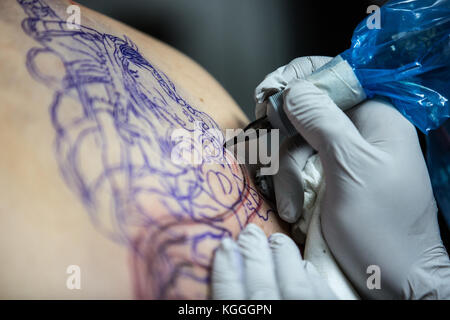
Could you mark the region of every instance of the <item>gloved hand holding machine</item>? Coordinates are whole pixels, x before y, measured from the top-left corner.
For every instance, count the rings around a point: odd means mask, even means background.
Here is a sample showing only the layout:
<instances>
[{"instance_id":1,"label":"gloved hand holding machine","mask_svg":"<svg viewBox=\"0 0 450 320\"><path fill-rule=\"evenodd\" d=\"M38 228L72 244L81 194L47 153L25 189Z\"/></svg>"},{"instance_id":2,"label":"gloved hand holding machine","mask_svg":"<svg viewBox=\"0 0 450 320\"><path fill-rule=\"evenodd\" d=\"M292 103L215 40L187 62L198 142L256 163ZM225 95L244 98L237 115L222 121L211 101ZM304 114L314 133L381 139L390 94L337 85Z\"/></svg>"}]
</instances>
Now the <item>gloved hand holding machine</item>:
<instances>
[{"instance_id":1,"label":"gloved hand holding machine","mask_svg":"<svg viewBox=\"0 0 450 320\"><path fill-rule=\"evenodd\" d=\"M437 211L430 180L413 124L425 133L440 127L441 135L432 134L428 137L429 167L435 194L448 223L450 219L450 142L448 138L450 109L450 1L427 0L405 1L393 0L380 9L381 29L369 29L367 21L362 21L354 31L351 48L327 62L325 57L299 58L269 74L256 90L256 120L246 128L277 128L286 139L280 151L280 172L273 176L274 193L279 214L285 220L296 225L307 237L304 261L290 238L280 234L272 235L268 241L257 227L251 226L244 230L236 243L227 238L217 252L213 273L213 291L216 298L283 298L287 299L318 298L409 298L450 298L450 261L440 238L436 215ZM366 283L370 268L381 271L381 284L371 287ZM313 149L319 154L312 157Z\"/></svg>"}]
</instances>

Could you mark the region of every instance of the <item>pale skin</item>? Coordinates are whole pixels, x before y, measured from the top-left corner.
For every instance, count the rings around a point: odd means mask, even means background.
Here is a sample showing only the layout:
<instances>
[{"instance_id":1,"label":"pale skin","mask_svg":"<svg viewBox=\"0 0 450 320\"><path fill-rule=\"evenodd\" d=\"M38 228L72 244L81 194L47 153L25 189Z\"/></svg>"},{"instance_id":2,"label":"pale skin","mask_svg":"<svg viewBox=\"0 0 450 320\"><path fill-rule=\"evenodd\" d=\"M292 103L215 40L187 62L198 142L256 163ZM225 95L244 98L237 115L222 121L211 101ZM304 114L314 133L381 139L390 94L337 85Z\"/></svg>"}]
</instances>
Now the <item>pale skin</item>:
<instances>
[{"instance_id":1,"label":"pale skin","mask_svg":"<svg viewBox=\"0 0 450 320\"><path fill-rule=\"evenodd\" d=\"M1 255L0 298L58 298L69 299L88 298L111 299L126 298L206 298L210 295L208 284L177 278L163 294L156 294L152 288L153 277L141 271L154 256L136 257L128 246L111 239L94 226L79 196L62 177L60 166L55 155L55 128L50 118L49 107L54 99L55 90L32 77L26 65L27 52L32 48L41 46L21 28L21 23L27 16L21 6L15 1L2 1L0 5L0 97L2 101L0 111L0 251ZM121 38L125 35L138 47L141 55L165 74L177 86L177 92L197 110L209 115L221 129L243 127L248 121L238 105L213 77L192 60L176 50L153 38L87 8L81 6L82 25L103 34L110 34ZM220 224L235 238L246 223L252 222L262 227L267 235L283 230L273 210L265 220L241 209L249 200L243 199L235 213L244 225L240 226L232 219L226 219ZM46 55L36 60L40 72L57 79L63 79L66 73L65 67L61 60L53 55ZM157 221L172 221L164 204L156 196L141 201ZM217 242L205 240L201 249L206 261L202 268L192 267L192 273L206 275ZM81 269L81 290L69 290L66 285L67 275L66 270L69 265L78 265ZM66 17L65 9L72 3L68 1L47 0L46 4L60 17ZM94 153L90 151L80 158L84 172L94 172L97 166ZM169 256L190 263L189 251L187 246L168 251ZM73 110L80 107L80 100L72 94L71 99L63 99L64 110ZM258 207L259 212L268 212L269 206L258 196L252 205ZM207 227L194 224L182 226L187 234L199 229L206 233ZM140 224L132 235L145 233L145 237L152 237L152 232ZM109 211L101 207L96 214L109 217ZM106 134L110 145L114 144L116 136ZM224 202L233 200L232 195L219 199ZM70 117L63 112L59 114L62 121ZM151 150L146 153L150 159L156 157ZM202 205L214 205L207 198ZM242 176L246 173L235 168L237 174ZM144 69L141 78L149 77ZM165 128L164 123L160 121L160 127Z\"/></svg>"}]
</instances>

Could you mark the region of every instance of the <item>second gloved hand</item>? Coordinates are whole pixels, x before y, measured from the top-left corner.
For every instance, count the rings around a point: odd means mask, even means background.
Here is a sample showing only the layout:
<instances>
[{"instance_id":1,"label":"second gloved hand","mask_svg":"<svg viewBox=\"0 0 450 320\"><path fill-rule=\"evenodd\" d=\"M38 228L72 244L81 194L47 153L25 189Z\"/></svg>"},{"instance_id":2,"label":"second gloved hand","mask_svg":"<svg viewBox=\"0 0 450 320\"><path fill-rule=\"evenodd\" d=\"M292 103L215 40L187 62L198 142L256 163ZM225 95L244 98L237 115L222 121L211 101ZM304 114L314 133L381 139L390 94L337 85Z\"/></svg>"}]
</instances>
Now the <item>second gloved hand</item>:
<instances>
[{"instance_id":1,"label":"second gloved hand","mask_svg":"<svg viewBox=\"0 0 450 320\"><path fill-rule=\"evenodd\" d=\"M254 224L249 224L240 234L237 243L228 237L224 239L215 254L212 273L212 287L213 299L262 299L266 300L275 299L337 299L334 294L312 264L303 260L295 243L286 235L279 233L272 234L268 239L262 230Z\"/></svg>"}]
</instances>

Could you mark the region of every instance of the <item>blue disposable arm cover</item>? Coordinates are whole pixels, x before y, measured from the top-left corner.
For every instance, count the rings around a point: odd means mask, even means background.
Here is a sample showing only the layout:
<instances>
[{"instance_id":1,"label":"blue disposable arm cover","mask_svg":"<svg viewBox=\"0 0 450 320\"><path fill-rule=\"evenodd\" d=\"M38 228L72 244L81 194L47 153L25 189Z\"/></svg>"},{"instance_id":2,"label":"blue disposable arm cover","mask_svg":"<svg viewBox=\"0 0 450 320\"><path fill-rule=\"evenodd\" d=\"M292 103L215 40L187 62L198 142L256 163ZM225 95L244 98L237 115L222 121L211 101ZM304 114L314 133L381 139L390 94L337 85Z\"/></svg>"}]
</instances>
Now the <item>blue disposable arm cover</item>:
<instances>
[{"instance_id":1,"label":"blue disposable arm cover","mask_svg":"<svg viewBox=\"0 0 450 320\"><path fill-rule=\"evenodd\" d=\"M341 57L349 62L369 98L378 95L390 98L395 107L408 119L424 133L437 128L450 116L449 100L450 96L450 0L393 0L381 7L379 13L381 20L381 27L377 29L371 22L373 17L369 16L357 26L353 34L351 48L342 53Z\"/></svg>"}]
</instances>

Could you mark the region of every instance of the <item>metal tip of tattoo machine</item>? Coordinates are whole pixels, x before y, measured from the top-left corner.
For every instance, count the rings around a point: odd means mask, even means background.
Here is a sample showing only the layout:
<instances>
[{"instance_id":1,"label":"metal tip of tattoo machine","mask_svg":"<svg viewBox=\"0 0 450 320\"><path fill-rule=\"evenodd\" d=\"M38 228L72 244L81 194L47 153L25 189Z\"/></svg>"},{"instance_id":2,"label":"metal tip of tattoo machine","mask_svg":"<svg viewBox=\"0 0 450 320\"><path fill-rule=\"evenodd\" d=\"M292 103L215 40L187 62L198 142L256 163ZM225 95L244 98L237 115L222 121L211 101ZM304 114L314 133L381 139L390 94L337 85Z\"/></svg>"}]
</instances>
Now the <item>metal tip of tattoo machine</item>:
<instances>
[{"instance_id":1,"label":"metal tip of tattoo machine","mask_svg":"<svg viewBox=\"0 0 450 320\"><path fill-rule=\"evenodd\" d=\"M272 129L272 126L267 116L264 116L252 122L245 127L241 133L226 141L223 146L225 149L227 146L231 146L234 145L238 143L238 138L246 132L247 130L252 129L256 130L263 129L267 129L268 131ZM257 137L259 137L258 132L257 133Z\"/></svg>"}]
</instances>

